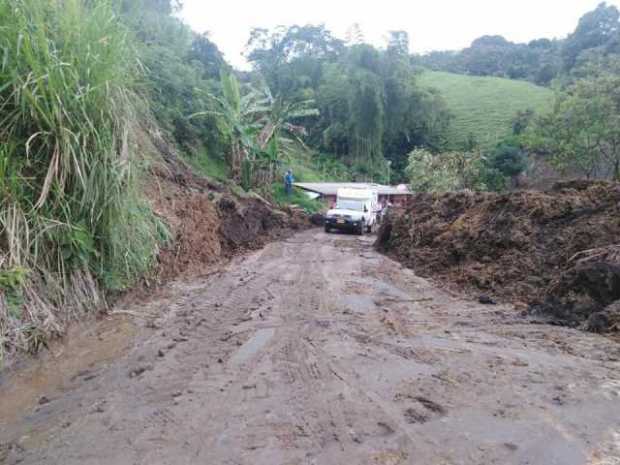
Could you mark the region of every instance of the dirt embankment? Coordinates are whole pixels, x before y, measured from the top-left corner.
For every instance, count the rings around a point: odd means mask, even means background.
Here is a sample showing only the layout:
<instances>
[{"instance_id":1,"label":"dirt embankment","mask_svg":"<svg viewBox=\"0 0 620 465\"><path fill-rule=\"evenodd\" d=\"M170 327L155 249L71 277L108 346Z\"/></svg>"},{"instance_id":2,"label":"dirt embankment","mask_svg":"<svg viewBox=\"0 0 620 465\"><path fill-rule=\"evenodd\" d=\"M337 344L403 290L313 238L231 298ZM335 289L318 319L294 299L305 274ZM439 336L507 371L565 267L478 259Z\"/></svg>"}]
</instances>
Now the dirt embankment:
<instances>
[{"instance_id":1,"label":"dirt embankment","mask_svg":"<svg viewBox=\"0 0 620 465\"><path fill-rule=\"evenodd\" d=\"M480 193L419 194L414 197L406 210L395 212L381 230L377 244L379 248L415 269L418 273L509 300L528 303L531 311L571 325L585 323L584 327L594 331L618 330L620 325L620 227L620 183L571 181L555 184L551 190L544 192L525 191L506 194Z\"/></svg>"},{"instance_id":2,"label":"dirt embankment","mask_svg":"<svg viewBox=\"0 0 620 465\"><path fill-rule=\"evenodd\" d=\"M159 282L178 277L204 272L206 266L212 265L246 250L252 250L262 247L268 242L309 226L311 222L303 212L295 210L281 210L258 196L235 193L230 187L196 175L165 143L157 144L157 149L162 156L162 161L154 164L151 171L153 176L147 187L148 195L155 211L169 227L172 237L170 242L160 251L157 278Z\"/></svg>"}]
</instances>

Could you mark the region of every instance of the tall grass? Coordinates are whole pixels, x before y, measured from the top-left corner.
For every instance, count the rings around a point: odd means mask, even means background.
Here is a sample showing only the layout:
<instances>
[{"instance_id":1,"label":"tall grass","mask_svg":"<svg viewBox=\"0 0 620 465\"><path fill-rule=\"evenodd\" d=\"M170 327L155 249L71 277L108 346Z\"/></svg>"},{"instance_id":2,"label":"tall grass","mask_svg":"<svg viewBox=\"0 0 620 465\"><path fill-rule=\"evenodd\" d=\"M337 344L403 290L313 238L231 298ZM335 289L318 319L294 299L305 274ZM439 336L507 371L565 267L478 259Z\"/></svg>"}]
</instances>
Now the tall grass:
<instances>
[{"instance_id":1,"label":"tall grass","mask_svg":"<svg viewBox=\"0 0 620 465\"><path fill-rule=\"evenodd\" d=\"M137 276L147 271L155 256L162 229L139 194L138 177L139 171L132 140L136 118L137 98L132 90L140 69L128 33L117 16L114 2L110 0L0 0L0 360L4 349L35 349L51 335L62 331L65 322L77 314L99 308L104 302L100 288L117 289L126 286Z\"/></svg>"}]
</instances>

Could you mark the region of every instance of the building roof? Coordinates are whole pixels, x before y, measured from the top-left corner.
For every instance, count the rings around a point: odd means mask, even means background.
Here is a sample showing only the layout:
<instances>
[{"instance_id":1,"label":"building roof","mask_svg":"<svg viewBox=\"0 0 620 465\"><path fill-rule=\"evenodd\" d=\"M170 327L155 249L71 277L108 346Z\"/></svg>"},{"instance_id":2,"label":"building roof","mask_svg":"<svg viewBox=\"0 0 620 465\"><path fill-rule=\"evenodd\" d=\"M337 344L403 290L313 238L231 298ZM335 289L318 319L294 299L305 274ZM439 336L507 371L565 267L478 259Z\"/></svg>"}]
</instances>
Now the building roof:
<instances>
[{"instance_id":1,"label":"building roof","mask_svg":"<svg viewBox=\"0 0 620 465\"><path fill-rule=\"evenodd\" d=\"M307 191L317 193L326 196L336 196L339 188L359 188L376 189L379 195L413 195L405 185L395 186L390 186L371 183L339 182L311 183L302 183L294 183L294 186Z\"/></svg>"}]
</instances>

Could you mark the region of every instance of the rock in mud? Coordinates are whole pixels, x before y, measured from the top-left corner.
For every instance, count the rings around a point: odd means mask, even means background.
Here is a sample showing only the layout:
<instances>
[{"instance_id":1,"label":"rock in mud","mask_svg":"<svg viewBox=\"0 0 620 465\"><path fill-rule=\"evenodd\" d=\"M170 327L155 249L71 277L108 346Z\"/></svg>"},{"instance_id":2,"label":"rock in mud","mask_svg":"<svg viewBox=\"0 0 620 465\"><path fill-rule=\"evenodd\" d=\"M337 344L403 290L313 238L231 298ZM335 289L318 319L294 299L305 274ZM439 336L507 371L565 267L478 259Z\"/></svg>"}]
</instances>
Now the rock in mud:
<instances>
[{"instance_id":1,"label":"rock in mud","mask_svg":"<svg viewBox=\"0 0 620 465\"><path fill-rule=\"evenodd\" d=\"M545 297L543 303L533 308L533 313L549 315L559 321L564 322L572 326L578 326L583 323L583 327L587 330L600 333L613 331L618 329L620 317L620 247L616 245L591 250L578 259L556 279Z\"/></svg>"},{"instance_id":2,"label":"rock in mud","mask_svg":"<svg viewBox=\"0 0 620 465\"><path fill-rule=\"evenodd\" d=\"M586 329L593 332L601 333L613 331L620 331L620 300L608 306L602 311L591 314L586 324Z\"/></svg>"},{"instance_id":3,"label":"rock in mud","mask_svg":"<svg viewBox=\"0 0 620 465\"><path fill-rule=\"evenodd\" d=\"M440 414L442 415L446 413L444 407L433 401L421 396L419 396L415 397L416 402L417 401L428 410L434 413Z\"/></svg>"},{"instance_id":4,"label":"rock in mud","mask_svg":"<svg viewBox=\"0 0 620 465\"><path fill-rule=\"evenodd\" d=\"M415 424L426 423L429 419L428 415L423 414L412 408L408 408L404 413L405 420L411 424Z\"/></svg>"},{"instance_id":5,"label":"rock in mud","mask_svg":"<svg viewBox=\"0 0 620 465\"><path fill-rule=\"evenodd\" d=\"M22 462L25 449L17 443L0 443L0 463L9 465L12 464L18 464Z\"/></svg>"},{"instance_id":6,"label":"rock in mud","mask_svg":"<svg viewBox=\"0 0 620 465\"><path fill-rule=\"evenodd\" d=\"M479 303L487 305L496 305L496 303L492 298L487 295L480 295L478 301L480 302Z\"/></svg>"},{"instance_id":7,"label":"rock in mud","mask_svg":"<svg viewBox=\"0 0 620 465\"><path fill-rule=\"evenodd\" d=\"M150 365L145 365L132 369L129 373L129 377L131 378L135 378L140 376L147 371L152 370L154 366Z\"/></svg>"}]
</instances>

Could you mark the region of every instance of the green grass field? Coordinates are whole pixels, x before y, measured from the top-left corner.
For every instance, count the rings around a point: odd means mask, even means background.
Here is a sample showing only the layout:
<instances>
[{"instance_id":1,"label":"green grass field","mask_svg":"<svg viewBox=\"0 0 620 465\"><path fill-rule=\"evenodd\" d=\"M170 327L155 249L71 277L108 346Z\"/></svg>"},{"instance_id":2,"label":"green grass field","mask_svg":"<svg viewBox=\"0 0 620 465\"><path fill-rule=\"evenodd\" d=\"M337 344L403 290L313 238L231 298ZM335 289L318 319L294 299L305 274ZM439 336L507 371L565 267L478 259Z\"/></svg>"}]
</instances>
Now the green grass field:
<instances>
[{"instance_id":1,"label":"green grass field","mask_svg":"<svg viewBox=\"0 0 620 465\"><path fill-rule=\"evenodd\" d=\"M500 139L511 133L511 121L517 112L531 109L541 114L550 109L554 93L549 89L538 86L528 82L492 77L482 77L462 75L446 72L424 71L418 78L421 86L437 88L444 97L454 117L450 137L450 143L455 149L463 145L471 133L483 148L491 147Z\"/></svg>"}]
</instances>

